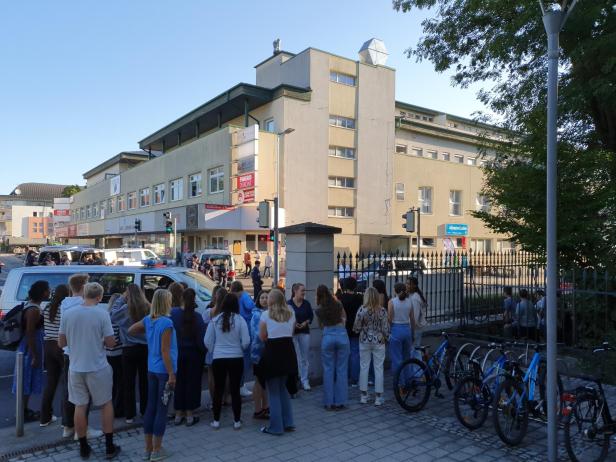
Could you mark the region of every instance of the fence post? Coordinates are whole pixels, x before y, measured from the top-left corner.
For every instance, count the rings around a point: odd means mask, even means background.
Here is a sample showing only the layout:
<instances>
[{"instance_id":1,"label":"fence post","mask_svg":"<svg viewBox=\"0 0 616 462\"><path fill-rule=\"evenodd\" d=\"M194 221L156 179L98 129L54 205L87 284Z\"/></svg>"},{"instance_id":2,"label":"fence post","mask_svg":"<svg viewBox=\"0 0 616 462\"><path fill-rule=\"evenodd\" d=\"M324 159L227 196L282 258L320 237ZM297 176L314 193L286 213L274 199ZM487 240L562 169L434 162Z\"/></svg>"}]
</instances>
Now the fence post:
<instances>
[{"instance_id":1,"label":"fence post","mask_svg":"<svg viewBox=\"0 0 616 462\"><path fill-rule=\"evenodd\" d=\"M23 387L24 377L23 379L24 371L24 352L17 352L16 357L16 397L16 436L21 438L24 434L24 402L23 393L24 389Z\"/></svg>"}]
</instances>

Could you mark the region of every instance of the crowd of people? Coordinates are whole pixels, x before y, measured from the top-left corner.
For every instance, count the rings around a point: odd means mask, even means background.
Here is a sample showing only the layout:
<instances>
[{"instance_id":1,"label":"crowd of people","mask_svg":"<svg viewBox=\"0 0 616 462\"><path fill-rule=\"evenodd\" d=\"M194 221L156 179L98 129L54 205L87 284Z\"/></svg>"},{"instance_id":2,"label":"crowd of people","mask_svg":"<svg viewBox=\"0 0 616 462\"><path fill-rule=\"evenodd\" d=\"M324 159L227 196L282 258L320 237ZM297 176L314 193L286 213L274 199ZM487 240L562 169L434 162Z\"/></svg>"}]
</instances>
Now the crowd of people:
<instances>
[{"instance_id":1,"label":"crowd of people","mask_svg":"<svg viewBox=\"0 0 616 462\"><path fill-rule=\"evenodd\" d=\"M349 386L359 386L362 405L370 402L369 385L374 384L374 406L384 404L384 361L387 346L394 368L411 355L414 346L419 344L425 321L426 301L414 277L394 286L395 294L390 299L383 281L377 280L362 294L357 291L356 281L352 277L342 280L342 290L335 293L323 284L316 288L316 309L306 298L306 287L301 282L291 285L291 297L287 300L282 289L259 290L253 300L238 280L228 287L216 286L207 310L198 310L195 291L177 283L155 290L150 303L139 286L130 283L122 294L114 294L105 307L102 303L103 289L98 283L89 282L87 273L70 276L68 286L60 285L51 293L47 281L37 281L30 287L28 303L24 307L25 335L18 349L25 353L24 396L26 421L39 420L41 427L56 421L52 405L60 380L66 383L62 409L63 436L78 439L81 456L87 460L92 450L87 440L105 435L107 459L115 457L121 449L113 442L113 418L123 417L128 424L134 422L138 413L142 416L145 439L143 460L159 461L169 456L163 444L170 401L175 411L174 424L192 426L200 421L202 373L206 365L212 413L211 427L218 430L222 425L222 407L230 401L234 430L242 429L242 397L251 395L254 402L253 418L268 421L259 429L266 434L281 435L295 430L292 400L300 389L310 391L310 361L311 327L315 317L322 328L321 357L323 372L323 405L326 410L337 411L347 408ZM102 408L102 432L88 427L88 412L93 406ZM29 396L42 393L43 397L40 413L28 408ZM252 376L255 381L251 392L245 384ZM43 365L47 371L46 384L43 379Z\"/></svg>"},{"instance_id":2,"label":"crowd of people","mask_svg":"<svg viewBox=\"0 0 616 462\"><path fill-rule=\"evenodd\" d=\"M532 299L527 289L519 289L518 296L518 301L514 300L512 287L506 286L504 290L503 312L504 330L505 337L525 338L537 341L541 337L545 338L546 334L546 305L545 294L543 290L537 290Z\"/></svg>"}]
</instances>

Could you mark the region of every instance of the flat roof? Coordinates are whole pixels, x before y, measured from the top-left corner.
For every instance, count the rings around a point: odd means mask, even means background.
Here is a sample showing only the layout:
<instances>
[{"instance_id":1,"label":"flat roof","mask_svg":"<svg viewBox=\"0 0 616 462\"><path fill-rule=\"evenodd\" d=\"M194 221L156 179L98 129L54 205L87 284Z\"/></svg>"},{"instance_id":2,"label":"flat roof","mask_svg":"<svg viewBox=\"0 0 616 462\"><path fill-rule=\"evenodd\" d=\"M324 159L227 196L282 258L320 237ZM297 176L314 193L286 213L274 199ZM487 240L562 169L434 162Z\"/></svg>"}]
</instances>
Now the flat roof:
<instances>
[{"instance_id":1,"label":"flat roof","mask_svg":"<svg viewBox=\"0 0 616 462\"><path fill-rule=\"evenodd\" d=\"M118 163L139 163L144 160L148 160L149 154L142 151L123 151L89 170L83 174L83 178L86 179L90 178L95 175Z\"/></svg>"}]
</instances>

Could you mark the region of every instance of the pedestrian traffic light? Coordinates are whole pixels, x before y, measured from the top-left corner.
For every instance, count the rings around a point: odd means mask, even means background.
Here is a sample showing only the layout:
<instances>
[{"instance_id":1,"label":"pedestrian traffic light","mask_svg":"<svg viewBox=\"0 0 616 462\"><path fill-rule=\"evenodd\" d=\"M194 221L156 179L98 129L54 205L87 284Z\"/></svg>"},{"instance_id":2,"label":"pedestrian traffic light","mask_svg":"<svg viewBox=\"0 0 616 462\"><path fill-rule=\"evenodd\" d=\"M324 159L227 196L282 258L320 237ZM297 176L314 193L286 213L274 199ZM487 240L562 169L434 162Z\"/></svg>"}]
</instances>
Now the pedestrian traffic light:
<instances>
[{"instance_id":1,"label":"pedestrian traffic light","mask_svg":"<svg viewBox=\"0 0 616 462\"><path fill-rule=\"evenodd\" d=\"M139 219L135 219L134 226L134 228L136 232L141 231L141 220Z\"/></svg>"},{"instance_id":2,"label":"pedestrian traffic light","mask_svg":"<svg viewBox=\"0 0 616 462\"><path fill-rule=\"evenodd\" d=\"M406 231L411 233L415 232L415 215L414 211L410 210L405 214L401 216L405 221L406 222L402 224L402 227L406 229Z\"/></svg>"},{"instance_id":3,"label":"pedestrian traffic light","mask_svg":"<svg viewBox=\"0 0 616 462\"><path fill-rule=\"evenodd\" d=\"M171 218L171 213L169 212L165 212L164 211L163 216L165 219L165 232L168 233L173 233L173 221Z\"/></svg>"},{"instance_id":4,"label":"pedestrian traffic light","mask_svg":"<svg viewBox=\"0 0 616 462\"><path fill-rule=\"evenodd\" d=\"M275 230L271 229L269 233L269 240L273 242L275 239Z\"/></svg>"},{"instance_id":5,"label":"pedestrian traffic light","mask_svg":"<svg viewBox=\"0 0 616 462\"><path fill-rule=\"evenodd\" d=\"M257 208L258 214L257 222L260 228L270 228L270 212L269 205L267 201L260 201Z\"/></svg>"}]
</instances>

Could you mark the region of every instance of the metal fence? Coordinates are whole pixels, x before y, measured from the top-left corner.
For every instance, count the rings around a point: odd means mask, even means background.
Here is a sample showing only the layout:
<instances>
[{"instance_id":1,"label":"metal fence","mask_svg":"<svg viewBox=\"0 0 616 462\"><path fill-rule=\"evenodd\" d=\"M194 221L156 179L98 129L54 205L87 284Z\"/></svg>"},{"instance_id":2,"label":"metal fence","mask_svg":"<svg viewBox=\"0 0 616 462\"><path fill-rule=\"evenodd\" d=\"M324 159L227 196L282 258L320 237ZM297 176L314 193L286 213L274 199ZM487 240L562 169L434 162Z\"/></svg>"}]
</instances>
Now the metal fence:
<instances>
[{"instance_id":1,"label":"metal fence","mask_svg":"<svg viewBox=\"0 0 616 462\"><path fill-rule=\"evenodd\" d=\"M417 277L421 288L428 301L427 317L430 323L452 323L463 329L473 330L493 336L501 336L505 333L503 327L503 289L508 286L512 288L513 298L517 300L520 289L526 289L532 302L540 291L545 289L545 258L541 255L525 252L478 253L477 252L456 252L398 253L348 254L337 255L334 273L334 286L338 289L343 278L352 277L357 281L359 291L363 291L377 279L382 280L385 284L388 295L392 296L396 282L405 282L410 275ZM591 344L612 335L616 336L616 278L607 272L590 268L582 269L575 268L560 270L558 310L558 329L559 341L569 344ZM540 328L534 337L542 337Z\"/></svg>"}]
</instances>

